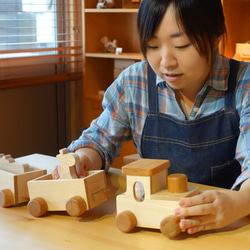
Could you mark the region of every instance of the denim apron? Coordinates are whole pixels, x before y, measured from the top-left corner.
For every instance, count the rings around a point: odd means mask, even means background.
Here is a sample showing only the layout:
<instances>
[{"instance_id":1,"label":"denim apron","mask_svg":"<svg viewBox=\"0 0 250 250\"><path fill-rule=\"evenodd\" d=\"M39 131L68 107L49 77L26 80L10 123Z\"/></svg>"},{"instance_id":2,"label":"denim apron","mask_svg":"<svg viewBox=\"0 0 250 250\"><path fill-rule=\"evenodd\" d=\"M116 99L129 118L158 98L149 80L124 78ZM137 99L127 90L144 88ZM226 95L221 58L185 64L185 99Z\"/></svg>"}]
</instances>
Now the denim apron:
<instances>
[{"instance_id":1,"label":"denim apron","mask_svg":"<svg viewBox=\"0 0 250 250\"><path fill-rule=\"evenodd\" d=\"M236 146L239 134L239 118L238 113L235 107L234 93L238 68L238 62L234 60L230 60L230 73L228 81L228 88L225 98L225 110L219 111L205 117L190 121L186 120L182 121L162 113L158 112L158 96L156 82L156 75L148 64L148 87L149 109L143 130L141 139L141 150L143 158L164 159L170 160L169 174L174 173L185 173L188 177L188 181L198 183L226 188L230 188L238 176L241 172L241 167L238 161L234 159L235 155Z\"/></svg>"}]
</instances>

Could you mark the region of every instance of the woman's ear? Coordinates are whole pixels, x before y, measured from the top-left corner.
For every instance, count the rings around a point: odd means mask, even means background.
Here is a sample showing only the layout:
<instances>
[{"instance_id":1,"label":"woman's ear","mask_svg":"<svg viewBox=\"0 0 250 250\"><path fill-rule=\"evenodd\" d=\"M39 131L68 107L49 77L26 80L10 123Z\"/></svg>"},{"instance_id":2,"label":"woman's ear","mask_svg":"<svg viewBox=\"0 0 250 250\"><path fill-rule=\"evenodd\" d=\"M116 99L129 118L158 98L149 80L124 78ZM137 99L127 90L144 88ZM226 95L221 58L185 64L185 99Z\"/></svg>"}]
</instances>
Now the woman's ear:
<instances>
[{"instance_id":1,"label":"woman's ear","mask_svg":"<svg viewBox=\"0 0 250 250\"><path fill-rule=\"evenodd\" d=\"M226 44L226 35L222 35L224 36L221 36L216 39L215 38L214 45L214 50L216 50L216 51L224 53Z\"/></svg>"}]
</instances>

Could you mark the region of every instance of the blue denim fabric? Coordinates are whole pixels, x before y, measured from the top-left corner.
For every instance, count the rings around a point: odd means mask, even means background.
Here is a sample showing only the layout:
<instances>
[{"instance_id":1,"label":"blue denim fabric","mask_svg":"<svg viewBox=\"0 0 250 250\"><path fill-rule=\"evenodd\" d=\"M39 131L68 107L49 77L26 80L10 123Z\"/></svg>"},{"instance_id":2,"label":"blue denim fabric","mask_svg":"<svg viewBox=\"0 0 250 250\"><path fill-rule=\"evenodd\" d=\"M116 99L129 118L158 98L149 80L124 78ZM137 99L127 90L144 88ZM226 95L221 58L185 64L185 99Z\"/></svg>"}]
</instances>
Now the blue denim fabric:
<instances>
[{"instance_id":1,"label":"blue denim fabric","mask_svg":"<svg viewBox=\"0 0 250 250\"><path fill-rule=\"evenodd\" d=\"M142 135L141 151L144 158L165 159L170 160L170 164L169 173L184 173L188 176L188 180L192 182L221 187L230 188L233 184L235 180L241 172L241 168L239 162L234 160L236 147L239 133L239 117L235 107L234 98L234 94L238 65L237 61L231 60L230 65L229 87L225 97L226 106L225 110L219 111L206 117L190 121L182 121L165 114L158 112L157 91L155 81L155 74L149 65L148 75L149 81L149 105L150 109L145 124Z\"/></svg>"}]
</instances>

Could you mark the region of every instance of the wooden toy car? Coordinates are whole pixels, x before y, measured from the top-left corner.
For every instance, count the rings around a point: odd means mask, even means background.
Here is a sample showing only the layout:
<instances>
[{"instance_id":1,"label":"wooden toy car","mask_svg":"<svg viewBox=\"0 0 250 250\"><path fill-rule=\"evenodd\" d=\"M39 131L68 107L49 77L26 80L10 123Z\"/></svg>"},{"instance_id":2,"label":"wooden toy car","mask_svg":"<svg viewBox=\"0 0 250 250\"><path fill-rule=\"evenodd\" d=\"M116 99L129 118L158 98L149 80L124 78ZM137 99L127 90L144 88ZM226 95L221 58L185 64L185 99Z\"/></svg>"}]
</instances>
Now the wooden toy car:
<instances>
[{"instance_id":1,"label":"wooden toy car","mask_svg":"<svg viewBox=\"0 0 250 250\"><path fill-rule=\"evenodd\" d=\"M46 174L47 172L44 168L44 170L28 166L30 165L17 162L9 155L0 154L0 206L5 207L9 207L13 205L29 201L27 182L28 181L38 177Z\"/></svg>"},{"instance_id":2,"label":"wooden toy car","mask_svg":"<svg viewBox=\"0 0 250 250\"><path fill-rule=\"evenodd\" d=\"M106 176L104 170L88 171L88 176L81 178L77 178L74 167L79 161L79 156L74 153L67 153L67 150L60 150L60 154L56 156L59 160L61 165L61 178L56 180L52 178L52 174L48 174L35 179L28 182L28 188L30 199L28 206L28 210L30 214L36 217L42 216L44 214L48 211L66 211L71 216L81 216L85 211L93 208L109 199L110 195L110 191L107 187Z\"/></svg>"},{"instance_id":3,"label":"wooden toy car","mask_svg":"<svg viewBox=\"0 0 250 250\"><path fill-rule=\"evenodd\" d=\"M168 168L170 164L168 160L139 159L126 165L122 169L122 173L126 175L127 181L126 187L126 192L117 196L116 199L116 204L117 208L115 220L116 226L123 232L130 232L135 226L140 227L160 229L163 234L170 238L174 237L180 233L179 222L179 218L174 216L174 211L178 206L179 200L183 197L192 196L199 193L199 189L195 187L188 187L186 174L176 174L168 175Z\"/></svg>"}]
</instances>

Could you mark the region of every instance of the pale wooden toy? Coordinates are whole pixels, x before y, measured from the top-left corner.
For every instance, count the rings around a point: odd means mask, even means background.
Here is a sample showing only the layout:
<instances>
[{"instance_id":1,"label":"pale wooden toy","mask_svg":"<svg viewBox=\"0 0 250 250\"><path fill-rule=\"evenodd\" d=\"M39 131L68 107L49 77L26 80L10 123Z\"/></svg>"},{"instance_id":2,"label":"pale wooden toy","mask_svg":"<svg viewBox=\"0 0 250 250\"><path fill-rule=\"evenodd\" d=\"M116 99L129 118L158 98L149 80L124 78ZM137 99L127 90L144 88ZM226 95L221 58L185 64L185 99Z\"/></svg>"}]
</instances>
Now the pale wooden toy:
<instances>
[{"instance_id":1,"label":"pale wooden toy","mask_svg":"<svg viewBox=\"0 0 250 250\"><path fill-rule=\"evenodd\" d=\"M122 169L122 173L126 175L127 183L126 192L117 196L116 199L116 204L117 208L115 222L117 227L123 232L130 232L135 226L140 227L160 229L163 234L170 238L174 237L180 233L179 223L180 219L174 216L174 210L179 206L178 203L181 198L195 195L199 193L199 189L195 187L189 187L187 184L187 177L183 174L176 174L168 175L168 168L170 164L168 160L139 159L126 165ZM137 191L138 185L140 193Z\"/></svg>"},{"instance_id":2,"label":"pale wooden toy","mask_svg":"<svg viewBox=\"0 0 250 250\"><path fill-rule=\"evenodd\" d=\"M28 188L30 199L28 206L29 213L35 217L41 216L48 211L66 211L71 216L80 216L87 210L89 210L108 200L110 196L110 190L107 188L106 175L103 170L89 171L87 176L83 178L77 178L75 171L75 166L79 161L79 156L74 153L69 153L65 150L60 150L60 154L56 156L59 160L61 165L61 171L62 177L56 180L49 174L30 181L28 183Z\"/></svg>"},{"instance_id":3,"label":"pale wooden toy","mask_svg":"<svg viewBox=\"0 0 250 250\"><path fill-rule=\"evenodd\" d=\"M28 181L38 177L46 174L47 172L45 169L43 170L36 168L30 168L29 164L21 163L16 162L13 158L9 155L0 154L0 206L5 207L9 207L13 205L29 201L29 197L28 193L27 182Z\"/></svg>"}]
</instances>

